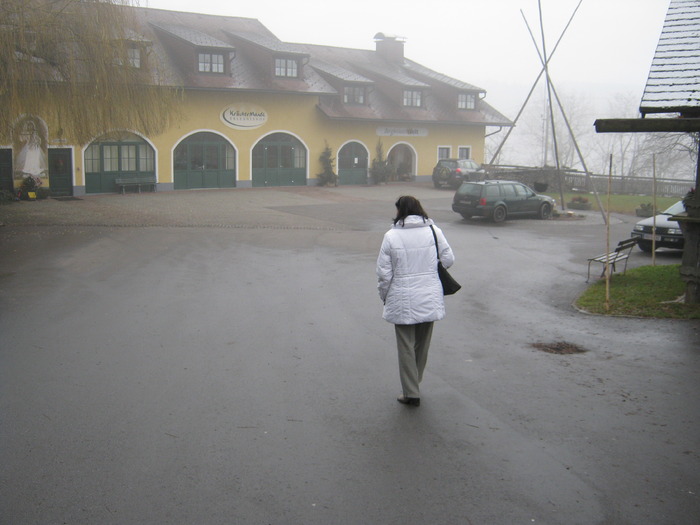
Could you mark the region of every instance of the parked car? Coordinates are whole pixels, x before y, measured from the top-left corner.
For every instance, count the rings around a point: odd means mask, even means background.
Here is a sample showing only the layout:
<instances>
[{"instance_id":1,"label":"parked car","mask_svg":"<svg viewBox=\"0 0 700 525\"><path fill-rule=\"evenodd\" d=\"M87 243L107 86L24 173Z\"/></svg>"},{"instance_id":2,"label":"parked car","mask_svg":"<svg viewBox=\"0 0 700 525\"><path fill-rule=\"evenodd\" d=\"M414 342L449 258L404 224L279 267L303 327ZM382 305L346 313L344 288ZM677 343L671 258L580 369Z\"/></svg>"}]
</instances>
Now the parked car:
<instances>
[{"instance_id":1,"label":"parked car","mask_svg":"<svg viewBox=\"0 0 700 525\"><path fill-rule=\"evenodd\" d=\"M436 189L446 185L456 189L464 181L482 180L484 177L484 171L480 164L473 160L469 159L440 159L433 170L432 178Z\"/></svg>"},{"instance_id":2,"label":"parked car","mask_svg":"<svg viewBox=\"0 0 700 525\"><path fill-rule=\"evenodd\" d=\"M662 247L676 249L683 249L684 245L684 239L683 234L677 221L670 220L672 216L682 214L685 210L682 201L678 201L660 214L641 220L635 224L631 236L638 239L638 247L645 252L651 252L653 244L654 236L653 230L654 220L656 221L656 236L655 245L656 249Z\"/></svg>"},{"instance_id":3,"label":"parked car","mask_svg":"<svg viewBox=\"0 0 700 525\"><path fill-rule=\"evenodd\" d=\"M534 215L541 219L550 219L556 201L548 196L538 194L526 185L513 181L487 180L475 182L464 182L455 193L453 200L452 209L467 219L476 216L488 217L495 222L503 222L508 216L527 215Z\"/></svg>"}]
</instances>

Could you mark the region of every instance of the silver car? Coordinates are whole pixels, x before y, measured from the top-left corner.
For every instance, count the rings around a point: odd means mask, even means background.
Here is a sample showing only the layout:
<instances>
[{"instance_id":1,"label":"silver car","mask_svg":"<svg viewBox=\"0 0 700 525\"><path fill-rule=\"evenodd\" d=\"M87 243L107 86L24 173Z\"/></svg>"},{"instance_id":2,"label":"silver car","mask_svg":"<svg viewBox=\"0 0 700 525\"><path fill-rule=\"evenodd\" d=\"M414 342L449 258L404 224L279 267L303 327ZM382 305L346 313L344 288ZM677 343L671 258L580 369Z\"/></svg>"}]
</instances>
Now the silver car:
<instances>
[{"instance_id":1,"label":"silver car","mask_svg":"<svg viewBox=\"0 0 700 525\"><path fill-rule=\"evenodd\" d=\"M655 247L658 248L662 247L674 249L683 249L684 245L684 239L683 234L677 221L671 220L672 216L679 215L685 211L682 201L679 201L658 215L644 219L636 223L631 234L632 237L638 239L638 245L641 250L645 252L651 252L654 239L653 225L655 220L656 224L655 239Z\"/></svg>"}]
</instances>

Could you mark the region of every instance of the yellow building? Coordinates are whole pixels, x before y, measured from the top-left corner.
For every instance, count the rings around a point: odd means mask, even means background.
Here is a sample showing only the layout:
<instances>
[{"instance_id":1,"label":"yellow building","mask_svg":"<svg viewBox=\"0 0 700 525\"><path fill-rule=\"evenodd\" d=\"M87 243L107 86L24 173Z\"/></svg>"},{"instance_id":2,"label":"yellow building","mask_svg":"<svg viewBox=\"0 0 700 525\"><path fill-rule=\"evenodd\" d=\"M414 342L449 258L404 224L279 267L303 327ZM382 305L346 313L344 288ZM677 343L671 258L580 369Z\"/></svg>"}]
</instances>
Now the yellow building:
<instances>
[{"instance_id":1,"label":"yellow building","mask_svg":"<svg viewBox=\"0 0 700 525\"><path fill-rule=\"evenodd\" d=\"M484 101L485 90L435 72L404 57L404 39L379 33L374 37L376 49L364 50L281 42L256 19L194 14L135 7L138 35L130 44L130 67L157 67L167 75L169 84L183 88L182 119L158 136L145 136L137 130L117 130L86 145L67 145L52 141L51 131L39 116L31 116L22 125L43 139L43 161L30 163L24 153L29 139L0 151L0 184L7 185L9 171L16 181L33 170L46 179L53 195L76 195L114 192L125 188L115 183L139 179L154 182L159 190L305 185L318 183L317 175L323 170L318 158L328 146L336 159L339 185L373 183L370 169L380 147L390 169L390 180L429 180L438 158L471 158L483 163L486 126L511 126L511 122Z\"/></svg>"}]
</instances>

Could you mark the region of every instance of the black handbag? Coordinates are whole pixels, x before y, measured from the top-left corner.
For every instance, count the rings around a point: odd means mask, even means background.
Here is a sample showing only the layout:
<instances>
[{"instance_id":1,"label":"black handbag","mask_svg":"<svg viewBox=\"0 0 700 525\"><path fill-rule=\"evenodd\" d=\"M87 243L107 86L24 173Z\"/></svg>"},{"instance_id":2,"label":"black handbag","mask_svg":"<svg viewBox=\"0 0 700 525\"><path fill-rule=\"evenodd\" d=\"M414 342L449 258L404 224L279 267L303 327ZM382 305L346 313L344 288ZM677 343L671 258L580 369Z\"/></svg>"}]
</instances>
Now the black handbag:
<instances>
[{"instance_id":1,"label":"black handbag","mask_svg":"<svg viewBox=\"0 0 700 525\"><path fill-rule=\"evenodd\" d=\"M442 285L444 295L452 295L461 289L461 285L451 276L440 260L437 238L432 224L430 227L434 238L438 262L437 265L437 272Z\"/></svg>"}]
</instances>

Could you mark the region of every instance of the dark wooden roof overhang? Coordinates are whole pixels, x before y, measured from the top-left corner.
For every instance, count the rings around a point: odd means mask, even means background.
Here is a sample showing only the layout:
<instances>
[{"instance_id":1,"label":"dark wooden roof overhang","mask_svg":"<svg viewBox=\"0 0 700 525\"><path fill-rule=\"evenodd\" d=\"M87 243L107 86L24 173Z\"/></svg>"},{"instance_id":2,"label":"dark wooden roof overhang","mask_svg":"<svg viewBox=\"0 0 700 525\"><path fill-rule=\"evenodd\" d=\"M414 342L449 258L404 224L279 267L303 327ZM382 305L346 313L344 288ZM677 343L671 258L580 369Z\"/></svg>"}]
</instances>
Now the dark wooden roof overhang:
<instances>
[{"instance_id":1,"label":"dark wooden roof overhang","mask_svg":"<svg viewBox=\"0 0 700 525\"><path fill-rule=\"evenodd\" d=\"M635 119L597 119L594 124L597 133L654 133L659 132L682 133L689 133L700 132L700 118L639 118Z\"/></svg>"},{"instance_id":2,"label":"dark wooden roof overhang","mask_svg":"<svg viewBox=\"0 0 700 525\"><path fill-rule=\"evenodd\" d=\"M640 118L636 119L597 119L594 124L597 133L693 133L700 132L700 118ZM696 165L696 187L700 186L700 146L698 152L698 162Z\"/></svg>"}]
</instances>

